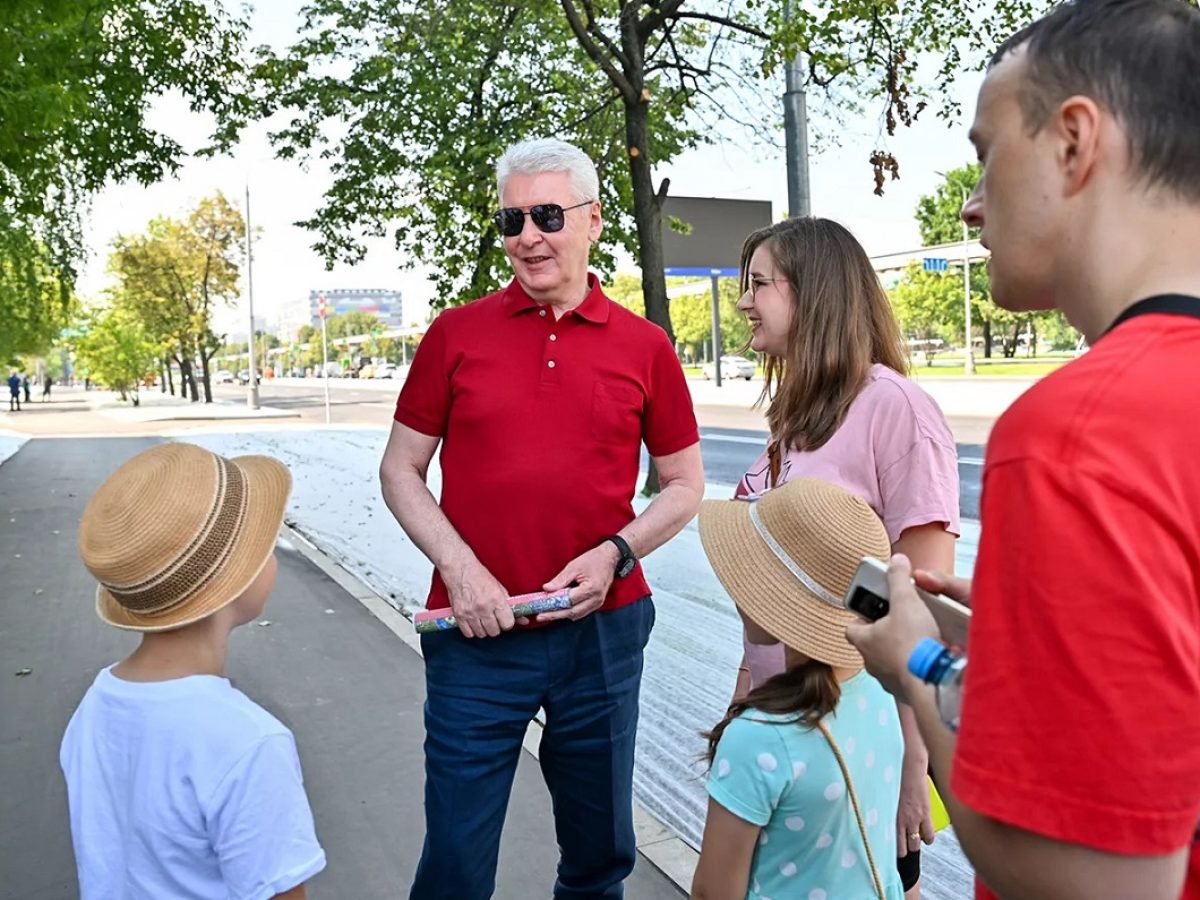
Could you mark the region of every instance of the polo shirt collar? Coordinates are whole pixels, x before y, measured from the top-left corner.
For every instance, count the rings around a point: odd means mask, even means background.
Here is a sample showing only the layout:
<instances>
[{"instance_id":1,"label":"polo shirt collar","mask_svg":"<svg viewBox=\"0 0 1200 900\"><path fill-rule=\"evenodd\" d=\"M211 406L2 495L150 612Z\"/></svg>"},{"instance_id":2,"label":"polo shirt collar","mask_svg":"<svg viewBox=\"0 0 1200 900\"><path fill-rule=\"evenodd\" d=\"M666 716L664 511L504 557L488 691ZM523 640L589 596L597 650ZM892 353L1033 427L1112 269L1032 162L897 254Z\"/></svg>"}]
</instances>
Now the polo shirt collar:
<instances>
[{"instance_id":1,"label":"polo shirt collar","mask_svg":"<svg viewBox=\"0 0 1200 900\"><path fill-rule=\"evenodd\" d=\"M609 300L604 294L598 277L594 273L588 272L589 292L582 303L571 312L587 321L597 324L607 323L609 316ZM538 309L542 306L529 297L515 277L505 289L503 302L506 315L511 317L530 309Z\"/></svg>"}]
</instances>

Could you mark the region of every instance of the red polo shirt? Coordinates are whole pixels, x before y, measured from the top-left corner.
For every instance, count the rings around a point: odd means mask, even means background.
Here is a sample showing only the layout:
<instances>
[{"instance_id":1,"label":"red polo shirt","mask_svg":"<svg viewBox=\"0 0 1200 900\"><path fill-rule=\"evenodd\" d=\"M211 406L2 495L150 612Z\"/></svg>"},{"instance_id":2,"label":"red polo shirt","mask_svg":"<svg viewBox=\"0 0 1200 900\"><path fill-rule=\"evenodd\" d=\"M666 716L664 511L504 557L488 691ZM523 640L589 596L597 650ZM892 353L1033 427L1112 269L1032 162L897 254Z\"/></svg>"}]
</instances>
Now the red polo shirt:
<instances>
[{"instance_id":1,"label":"red polo shirt","mask_svg":"<svg viewBox=\"0 0 1200 900\"><path fill-rule=\"evenodd\" d=\"M1115 854L1155 856L1192 845L1192 867L1182 897L1200 900L1200 848L1192 844L1200 817L1200 465L1200 396L1195 387L1196 360L1200 355L1200 320L1172 315L1147 315L1125 322L1099 340L1087 354L1030 388L998 422L988 445L982 500L983 526L972 592L973 617L961 724L950 782L960 801L989 817L1050 838ZM980 884L979 900L993 896Z\"/></svg>"},{"instance_id":2,"label":"red polo shirt","mask_svg":"<svg viewBox=\"0 0 1200 900\"><path fill-rule=\"evenodd\" d=\"M556 320L553 311L532 301L516 280L502 291L438 315L421 342L397 403L395 420L425 435L441 438L442 511L483 564L512 595L538 591L570 561L635 519L631 501L637 486L641 443L657 458L695 445L699 438L691 399L677 356L662 329L607 299L594 275L589 275L590 292L580 306ZM630 575L614 580L603 608L615 609L650 593L640 565ZM450 601L439 573L434 573L427 608L446 608Z\"/></svg>"}]
</instances>

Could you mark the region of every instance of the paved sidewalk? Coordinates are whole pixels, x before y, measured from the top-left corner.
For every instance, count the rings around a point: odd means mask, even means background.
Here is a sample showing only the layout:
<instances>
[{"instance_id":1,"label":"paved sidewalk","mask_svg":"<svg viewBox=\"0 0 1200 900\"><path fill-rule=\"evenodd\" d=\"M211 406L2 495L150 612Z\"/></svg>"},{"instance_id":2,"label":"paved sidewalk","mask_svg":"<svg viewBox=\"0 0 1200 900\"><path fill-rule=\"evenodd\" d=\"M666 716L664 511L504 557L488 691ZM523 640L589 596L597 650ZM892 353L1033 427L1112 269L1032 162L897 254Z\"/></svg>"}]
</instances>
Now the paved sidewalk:
<instances>
[{"instance_id":1,"label":"paved sidewalk","mask_svg":"<svg viewBox=\"0 0 1200 900\"><path fill-rule=\"evenodd\" d=\"M422 842L422 671L420 659L358 601L297 552L280 550L280 581L263 617L270 625L239 628L231 643L229 673L239 686L288 724L296 734L319 835L329 858L329 867L309 884L314 900L369 900L405 897ZM97 670L130 650L137 638L102 625L91 610L92 583L75 549L77 521L90 493L120 462L155 442L147 438L32 439L0 467L0 661L0 896L14 900L60 900L77 895L62 778L57 765L58 744L70 714ZM497 898L517 900L549 896L557 857L548 797L533 759L525 754L518 772L503 842ZM625 891L630 900L664 900L681 897L679 890L642 858Z\"/></svg>"}]
</instances>

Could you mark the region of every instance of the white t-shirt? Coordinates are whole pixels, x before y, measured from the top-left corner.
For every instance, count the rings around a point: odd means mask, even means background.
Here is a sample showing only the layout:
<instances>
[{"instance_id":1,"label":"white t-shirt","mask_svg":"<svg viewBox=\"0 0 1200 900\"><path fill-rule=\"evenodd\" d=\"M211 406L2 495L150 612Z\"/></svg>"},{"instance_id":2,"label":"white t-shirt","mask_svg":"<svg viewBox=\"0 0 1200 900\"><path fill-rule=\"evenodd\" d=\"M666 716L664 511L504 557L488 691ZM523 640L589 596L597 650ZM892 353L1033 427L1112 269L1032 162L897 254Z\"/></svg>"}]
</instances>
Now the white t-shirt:
<instances>
[{"instance_id":1,"label":"white t-shirt","mask_svg":"<svg viewBox=\"0 0 1200 900\"><path fill-rule=\"evenodd\" d=\"M140 683L125 681L113 675L108 667L100 672L73 715L63 739L59 758L67 781L71 826L82 900L262 900L300 885L325 867L325 856L316 836L293 737L288 728L219 676L194 676L162 682Z\"/></svg>"}]
</instances>

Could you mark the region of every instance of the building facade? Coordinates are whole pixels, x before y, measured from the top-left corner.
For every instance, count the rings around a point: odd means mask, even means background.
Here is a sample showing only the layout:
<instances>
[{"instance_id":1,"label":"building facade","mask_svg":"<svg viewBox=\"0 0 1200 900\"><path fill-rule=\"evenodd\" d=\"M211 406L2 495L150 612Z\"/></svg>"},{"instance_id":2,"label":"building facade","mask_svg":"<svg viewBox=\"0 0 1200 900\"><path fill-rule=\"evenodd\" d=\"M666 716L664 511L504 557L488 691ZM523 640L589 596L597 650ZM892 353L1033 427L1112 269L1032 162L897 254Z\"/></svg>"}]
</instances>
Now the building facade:
<instances>
[{"instance_id":1,"label":"building facade","mask_svg":"<svg viewBox=\"0 0 1200 900\"><path fill-rule=\"evenodd\" d=\"M377 316L387 327L403 327L403 309L401 292L396 290L378 289L330 289L310 291L309 300L310 323L314 326L319 326L318 306L320 297L325 297L327 316L340 315L352 312L361 312Z\"/></svg>"}]
</instances>

